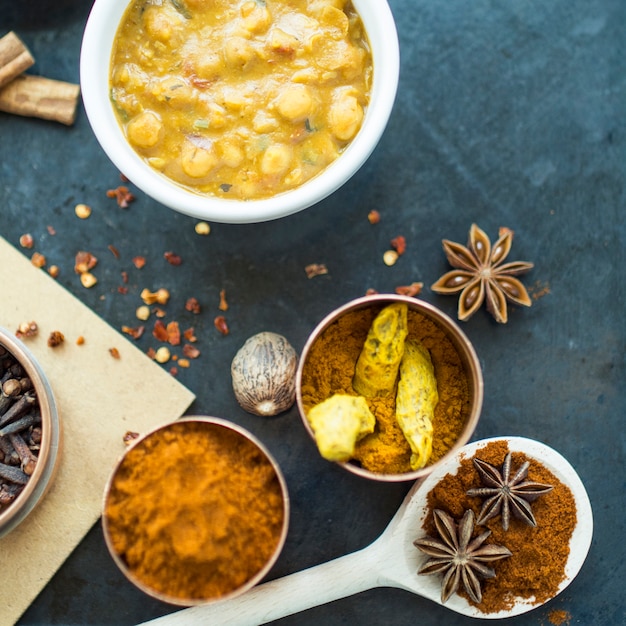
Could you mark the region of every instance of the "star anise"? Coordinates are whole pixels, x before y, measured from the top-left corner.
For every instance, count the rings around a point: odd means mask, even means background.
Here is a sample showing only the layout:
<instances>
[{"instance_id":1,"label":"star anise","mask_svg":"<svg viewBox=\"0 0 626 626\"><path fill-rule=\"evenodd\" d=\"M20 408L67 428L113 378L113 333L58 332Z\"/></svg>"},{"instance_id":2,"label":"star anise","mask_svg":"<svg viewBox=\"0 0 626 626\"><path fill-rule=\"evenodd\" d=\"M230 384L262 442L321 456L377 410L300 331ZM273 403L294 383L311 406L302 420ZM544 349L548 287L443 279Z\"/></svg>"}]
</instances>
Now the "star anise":
<instances>
[{"instance_id":1,"label":"star anise","mask_svg":"<svg viewBox=\"0 0 626 626\"><path fill-rule=\"evenodd\" d=\"M425 537L413 541L416 547L430 557L418 571L418 574L434 574L443 573L441 600L443 604L457 591L460 581L471 599L477 603L481 603L482 595L480 578L495 578L495 570L484 563L490 562L511 556L511 552L505 547L493 544L483 544L492 531L487 530L472 540L472 535L475 527L474 514L471 509L466 510L462 519L457 525L453 518L443 510L435 509L433 515L439 538Z\"/></svg>"},{"instance_id":2,"label":"star anise","mask_svg":"<svg viewBox=\"0 0 626 626\"><path fill-rule=\"evenodd\" d=\"M531 306L532 302L524 285L515 277L532 269L534 265L525 261L503 263L511 250L514 232L510 229L501 227L497 241L492 248L489 237L476 224L472 224L469 234L469 242L467 246L444 239L442 243L448 261L455 269L444 275L430 287L435 292L448 295L461 292L458 307L458 318L463 321L469 319L480 307L485 299L488 310L499 323L506 323L508 318L507 307L507 300L523 306Z\"/></svg>"},{"instance_id":3,"label":"star anise","mask_svg":"<svg viewBox=\"0 0 626 626\"><path fill-rule=\"evenodd\" d=\"M470 496L478 496L487 498L484 502L477 521L478 526L501 513L502 529L508 530L511 514L532 526L536 526L536 521L532 512L530 503L552 490L553 486L526 480L530 463L526 460L512 477L511 474L511 452L505 456L503 464L500 470L496 467L477 458L473 459L474 464L485 487L469 489L466 494Z\"/></svg>"}]
</instances>

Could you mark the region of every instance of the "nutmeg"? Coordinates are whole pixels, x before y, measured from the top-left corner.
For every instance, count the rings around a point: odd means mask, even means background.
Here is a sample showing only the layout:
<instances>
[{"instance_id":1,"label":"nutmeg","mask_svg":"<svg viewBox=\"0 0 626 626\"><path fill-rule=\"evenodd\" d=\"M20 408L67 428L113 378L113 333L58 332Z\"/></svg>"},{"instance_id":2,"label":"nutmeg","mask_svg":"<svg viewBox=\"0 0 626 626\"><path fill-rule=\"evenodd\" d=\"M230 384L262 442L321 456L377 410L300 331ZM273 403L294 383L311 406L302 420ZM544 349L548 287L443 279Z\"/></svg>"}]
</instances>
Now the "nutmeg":
<instances>
[{"instance_id":1,"label":"nutmeg","mask_svg":"<svg viewBox=\"0 0 626 626\"><path fill-rule=\"evenodd\" d=\"M288 410L295 402L295 377L298 360L297 353L285 337L274 332L261 332L249 338L235 355L231 365L231 373L234 394L241 407L251 413L263 416L272 416Z\"/></svg>"}]
</instances>

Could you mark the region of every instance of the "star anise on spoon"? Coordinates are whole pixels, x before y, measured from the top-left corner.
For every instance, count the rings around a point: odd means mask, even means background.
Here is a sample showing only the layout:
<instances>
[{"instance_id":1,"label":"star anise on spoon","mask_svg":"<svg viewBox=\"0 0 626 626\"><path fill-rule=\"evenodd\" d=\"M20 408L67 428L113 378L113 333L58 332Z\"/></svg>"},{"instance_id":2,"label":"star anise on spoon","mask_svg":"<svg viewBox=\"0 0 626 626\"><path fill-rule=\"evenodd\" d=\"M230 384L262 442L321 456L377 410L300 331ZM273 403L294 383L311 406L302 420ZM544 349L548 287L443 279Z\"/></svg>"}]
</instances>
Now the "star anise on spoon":
<instances>
[{"instance_id":1,"label":"star anise on spoon","mask_svg":"<svg viewBox=\"0 0 626 626\"><path fill-rule=\"evenodd\" d=\"M503 263L511 250L514 232L509 228L500 228L499 238L492 248L490 238L476 224L472 224L469 234L469 242L467 246L444 239L442 243L448 262L456 269L448 272L431 286L432 291L447 295L461 292L458 307L458 318L462 321L469 319L485 301L488 310L499 323L506 323L508 319L507 300L523 306L531 306L532 302L525 287L516 277L532 269L534 264L522 261Z\"/></svg>"},{"instance_id":2,"label":"star anise on spoon","mask_svg":"<svg viewBox=\"0 0 626 626\"><path fill-rule=\"evenodd\" d=\"M472 509L467 509L458 525L450 515L442 510L436 508L433 512L434 521L439 538L425 537L413 541L416 547L430 557L418 571L418 574L434 574L443 573L441 600L443 604L457 591L461 582L469 597L476 603L481 603L482 595L480 578L495 578L495 571L485 563L512 556L506 547L484 543L492 531L487 530L473 539L472 535L475 527L475 518Z\"/></svg>"},{"instance_id":3,"label":"star anise on spoon","mask_svg":"<svg viewBox=\"0 0 626 626\"><path fill-rule=\"evenodd\" d=\"M511 452L505 456L501 469L477 458L472 460L484 486L467 490L467 496L478 496L486 498L476 524L481 525L501 513L502 528L506 531L509 527L511 514L532 526L536 526L536 521L532 511L530 503L552 490L553 486L526 480L530 463L526 460L515 473L511 476Z\"/></svg>"}]
</instances>

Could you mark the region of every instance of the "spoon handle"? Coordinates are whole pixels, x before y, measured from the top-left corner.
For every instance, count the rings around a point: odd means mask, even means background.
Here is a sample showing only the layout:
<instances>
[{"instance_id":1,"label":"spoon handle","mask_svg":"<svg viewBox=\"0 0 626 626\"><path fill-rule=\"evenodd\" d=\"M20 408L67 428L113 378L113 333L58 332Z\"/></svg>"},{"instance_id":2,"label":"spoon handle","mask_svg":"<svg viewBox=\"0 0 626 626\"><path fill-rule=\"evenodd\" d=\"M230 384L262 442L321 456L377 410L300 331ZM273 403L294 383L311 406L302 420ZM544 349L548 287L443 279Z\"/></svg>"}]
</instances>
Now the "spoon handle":
<instances>
[{"instance_id":1,"label":"spoon handle","mask_svg":"<svg viewBox=\"0 0 626 626\"><path fill-rule=\"evenodd\" d=\"M152 626L189 626L195 624L227 624L231 626L257 626L323 604L361 592L380 585L375 560L375 551L371 545L361 550L324 563L257 586L240 596L210 605L189 608L143 623Z\"/></svg>"}]
</instances>

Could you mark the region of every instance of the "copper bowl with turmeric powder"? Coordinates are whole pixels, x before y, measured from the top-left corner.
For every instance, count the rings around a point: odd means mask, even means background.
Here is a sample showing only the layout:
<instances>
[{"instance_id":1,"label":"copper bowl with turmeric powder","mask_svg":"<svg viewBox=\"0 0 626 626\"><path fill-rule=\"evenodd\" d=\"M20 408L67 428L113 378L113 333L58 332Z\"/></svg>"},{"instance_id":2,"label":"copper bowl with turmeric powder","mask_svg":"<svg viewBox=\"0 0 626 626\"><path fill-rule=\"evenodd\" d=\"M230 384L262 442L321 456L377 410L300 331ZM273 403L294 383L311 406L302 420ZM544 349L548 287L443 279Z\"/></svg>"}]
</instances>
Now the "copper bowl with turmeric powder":
<instances>
[{"instance_id":1,"label":"copper bowl with turmeric powder","mask_svg":"<svg viewBox=\"0 0 626 626\"><path fill-rule=\"evenodd\" d=\"M102 520L105 542L113 559L128 580L145 593L161 601L180 606L203 605L239 595L258 583L268 572L280 554L286 538L289 520L289 499L285 480L278 465L264 445L245 429L224 419L195 416L183 418L160 427L135 440L117 463L105 489Z\"/></svg>"},{"instance_id":2,"label":"copper bowl with turmeric powder","mask_svg":"<svg viewBox=\"0 0 626 626\"><path fill-rule=\"evenodd\" d=\"M483 379L479 360L468 338L454 321L431 304L411 297L392 294L377 294L356 299L336 309L317 325L303 348L296 377L296 399L303 424L315 442L322 457L339 464L350 472L372 480L392 482L415 480L425 477L469 441L477 425L483 403Z\"/></svg>"},{"instance_id":3,"label":"copper bowl with turmeric powder","mask_svg":"<svg viewBox=\"0 0 626 626\"><path fill-rule=\"evenodd\" d=\"M7 329L0 328L0 537L4 536L21 524L41 502L53 482L60 459L61 435L61 424L53 391L44 370L26 345Z\"/></svg>"}]
</instances>

